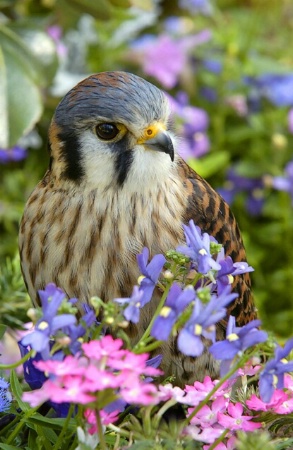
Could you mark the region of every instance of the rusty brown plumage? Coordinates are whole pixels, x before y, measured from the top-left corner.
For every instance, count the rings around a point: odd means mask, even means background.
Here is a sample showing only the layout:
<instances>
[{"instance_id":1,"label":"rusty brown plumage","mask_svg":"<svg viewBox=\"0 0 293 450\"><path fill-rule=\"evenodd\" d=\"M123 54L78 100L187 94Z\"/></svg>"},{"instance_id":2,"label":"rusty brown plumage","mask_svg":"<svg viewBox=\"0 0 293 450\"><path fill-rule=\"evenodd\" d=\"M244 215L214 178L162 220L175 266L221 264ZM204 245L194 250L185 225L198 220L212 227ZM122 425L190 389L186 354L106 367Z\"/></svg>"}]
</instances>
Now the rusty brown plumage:
<instances>
[{"instance_id":1,"label":"rusty brown plumage","mask_svg":"<svg viewBox=\"0 0 293 450\"><path fill-rule=\"evenodd\" d=\"M78 297L81 302L86 302L91 296L98 295L106 301L130 295L139 275L135 256L145 247L149 248L151 256L175 248L184 241L182 225L192 219L204 231L212 235L224 246L226 255L230 255L234 261L245 261L246 257L239 229L230 208L218 194L176 154L175 138L168 131L168 104L160 90L135 75L112 72L105 74L96 74L76 86L62 101L57 109L49 131L50 166L42 181L37 185L27 202L20 227L19 245L23 275L29 293L33 301L37 302L37 290L44 288L47 283L54 282L71 297ZM214 377L218 375L218 366L207 351L198 359L187 357L178 352L176 338L172 338L159 350L163 355L162 367L167 375L175 375L177 384L189 383L208 374ZM249 274L236 276L233 287L239 296L228 311L234 315L239 326L256 317L250 286ZM139 325L130 327L129 332L134 343L147 327L156 305L156 297L142 309ZM102 138L96 128L100 123L107 124L105 130L111 131L111 139ZM225 323L218 325L218 339L223 339ZM142 140L145 130L153 136Z\"/></svg>"}]
</instances>

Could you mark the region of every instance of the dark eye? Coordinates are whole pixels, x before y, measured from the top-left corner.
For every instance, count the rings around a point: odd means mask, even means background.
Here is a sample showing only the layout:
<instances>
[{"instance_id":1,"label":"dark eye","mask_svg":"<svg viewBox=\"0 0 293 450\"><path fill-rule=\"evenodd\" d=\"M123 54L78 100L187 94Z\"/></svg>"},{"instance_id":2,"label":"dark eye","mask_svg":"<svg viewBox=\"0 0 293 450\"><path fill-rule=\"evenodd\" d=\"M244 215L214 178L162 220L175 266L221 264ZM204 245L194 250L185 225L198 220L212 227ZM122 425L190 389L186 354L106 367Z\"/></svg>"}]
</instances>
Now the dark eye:
<instances>
[{"instance_id":1,"label":"dark eye","mask_svg":"<svg viewBox=\"0 0 293 450\"><path fill-rule=\"evenodd\" d=\"M105 140L111 140L115 138L119 132L119 130L116 126L115 124L109 123L102 123L96 126L96 133L99 138Z\"/></svg>"}]
</instances>

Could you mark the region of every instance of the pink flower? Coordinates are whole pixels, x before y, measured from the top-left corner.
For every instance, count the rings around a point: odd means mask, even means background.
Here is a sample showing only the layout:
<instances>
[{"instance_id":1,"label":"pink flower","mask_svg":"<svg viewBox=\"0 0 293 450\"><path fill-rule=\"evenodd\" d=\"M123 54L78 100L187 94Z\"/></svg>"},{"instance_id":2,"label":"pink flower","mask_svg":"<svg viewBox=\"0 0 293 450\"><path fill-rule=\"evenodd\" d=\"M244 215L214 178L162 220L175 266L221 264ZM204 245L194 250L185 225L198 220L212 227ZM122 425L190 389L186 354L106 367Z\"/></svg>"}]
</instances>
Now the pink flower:
<instances>
[{"instance_id":1,"label":"pink flower","mask_svg":"<svg viewBox=\"0 0 293 450\"><path fill-rule=\"evenodd\" d=\"M157 388L153 384L147 383L138 383L135 385L126 387L121 389L120 395L126 402L130 404L145 405L153 405L158 404L160 400L158 395Z\"/></svg>"},{"instance_id":2,"label":"pink flower","mask_svg":"<svg viewBox=\"0 0 293 450\"><path fill-rule=\"evenodd\" d=\"M178 402L179 403L184 403L183 398L184 400L185 393L182 389L176 386L173 386L169 383L168 383L164 385L159 385L159 395L160 401L166 401L172 398Z\"/></svg>"},{"instance_id":3,"label":"pink flower","mask_svg":"<svg viewBox=\"0 0 293 450\"><path fill-rule=\"evenodd\" d=\"M227 440L226 445L222 442L217 445L214 449L215 450L235 450L236 437L234 435ZM203 450L209 450L210 446L208 445L204 445L203 448Z\"/></svg>"},{"instance_id":4,"label":"pink flower","mask_svg":"<svg viewBox=\"0 0 293 450\"><path fill-rule=\"evenodd\" d=\"M85 355L89 358L94 360L99 361L103 358L109 363L108 358L111 360L114 359L119 358L124 355L125 351L121 349L123 342L121 339L115 339L110 335L108 335L99 340L93 340L88 343L83 343L82 348Z\"/></svg>"},{"instance_id":5,"label":"pink flower","mask_svg":"<svg viewBox=\"0 0 293 450\"><path fill-rule=\"evenodd\" d=\"M209 427L217 423L218 419L218 413L221 412L226 411L229 401L223 396L216 398L213 402L210 408L208 405L204 405L199 411L191 420L190 424L201 425L202 428ZM194 410L193 408L189 408L187 413L191 414Z\"/></svg>"},{"instance_id":6,"label":"pink flower","mask_svg":"<svg viewBox=\"0 0 293 450\"><path fill-rule=\"evenodd\" d=\"M238 401L235 405L231 402L228 406L228 411L229 415L219 412L218 415L218 421L220 425L231 430L236 430L240 429L246 431L252 431L256 429L261 427L263 424L250 421L254 418L251 416L243 416L243 406Z\"/></svg>"},{"instance_id":7,"label":"pink flower","mask_svg":"<svg viewBox=\"0 0 293 450\"><path fill-rule=\"evenodd\" d=\"M218 382L218 380L212 381L210 377L206 376L203 382L196 381L193 386L186 385L185 389L186 395L183 400L185 400L181 402L193 406L195 406L199 404L201 400L203 400L210 392ZM216 391L212 398L213 399L223 395L229 399L231 392L231 381L224 383L219 390Z\"/></svg>"},{"instance_id":8,"label":"pink flower","mask_svg":"<svg viewBox=\"0 0 293 450\"><path fill-rule=\"evenodd\" d=\"M180 75L188 63L189 53L193 50L195 46L210 40L211 34L209 30L204 30L196 35L179 38L175 39L166 34L162 34L157 37L150 35L136 41L132 49L132 55L135 54L142 64L144 72L149 75L154 77L166 88L173 88L176 84Z\"/></svg>"},{"instance_id":9,"label":"pink flower","mask_svg":"<svg viewBox=\"0 0 293 450\"><path fill-rule=\"evenodd\" d=\"M245 367L240 368L237 373L240 376L247 376L245 375L251 376L255 375L262 367L261 365L255 365L255 366L249 361L243 366Z\"/></svg>"},{"instance_id":10,"label":"pink flower","mask_svg":"<svg viewBox=\"0 0 293 450\"><path fill-rule=\"evenodd\" d=\"M246 400L246 405L252 410L260 411L264 411L273 410L274 411L288 399L288 396L284 391L277 389L274 392L270 402L268 403L264 402L258 397L254 394L249 398L251 399Z\"/></svg>"},{"instance_id":11,"label":"pink flower","mask_svg":"<svg viewBox=\"0 0 293 450\"><path fill-rule=\"evenodd\" d=\"M222 427L215 428L211 427L207 427L203 429L193 425L188 425L190 426L186 427L184 431L190 436L194 439L198 441L211 444L221 435L224 430Z\"/></svg>"},{"instance_id":12,"label":"pink flower","mask_svg":"<svg viewBox=\"0 0 293 450\"><path fill-rule=\"evenodd\" d=\"M163 374L160 370L150 366L146 366L146 362L148 359L148 354L135 354L129 351L125 350L123 355L121 355L120 359L115 359L113 358L108 360L108 366L114 369L119 370L123 370L123 372L126 376L127 371L134 373L138 375L144 375L155 376Z\"/></svg>"},{"instance_id":13,"label":"pink flower","mask_svg":"<svg viewBox=\"0 0 293 450\"><path fill-rule=\"evenodd\" d=\"M109 388L120 388L123 377L119 373L118 375L105 370L101 370L92 365L91 365L86 369L85 376L86 380L87 380L90 387L90 392L100 391Z\"/></svg>"},{"instance_id":14,"label":"pink flower","mask_svg":"<svg viewBox=\"0 0 293 450\"><path fill-rule=\"evenodd\" d=\"M118 420L119 416L119 411L114 411L110 413L108 413L101 409L100 413L102 424L103 425L107 425L111 423L113 423ZM96 415L94 411L90 409L87 409L84 414L85 417L87 421L91 426L88 431L91 434L97 433L97 428Z\"/></svg>"},{"instance_id":15,"label":"pink flower","mask_svg":"<svg viewBox=\"0 0 293 450\"><path fill-rule=\"evenodd\" d=\"M78 375L84 373L89 362L84 358L80 358L78 359L70 355L65 357L63 361L51 360L47 360L45 361L41 360L34 363L35 367L41 371L58 376L71 375Z\"/></svg>"}]
</instances>

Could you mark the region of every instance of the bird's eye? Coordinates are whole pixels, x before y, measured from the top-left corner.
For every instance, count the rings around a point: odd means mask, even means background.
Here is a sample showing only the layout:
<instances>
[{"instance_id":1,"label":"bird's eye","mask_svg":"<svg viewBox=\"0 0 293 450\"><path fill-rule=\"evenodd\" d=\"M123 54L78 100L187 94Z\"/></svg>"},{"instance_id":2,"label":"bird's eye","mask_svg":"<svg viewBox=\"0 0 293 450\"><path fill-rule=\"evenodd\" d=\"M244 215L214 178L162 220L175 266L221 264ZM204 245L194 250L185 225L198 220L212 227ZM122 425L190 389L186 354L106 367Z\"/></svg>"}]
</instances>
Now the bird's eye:
<instances>
[{"instance_id":1,"label":"bird's eye","mask_svg":"<svg viewBox=\"0 0 293 450\"><path fill-rule=\"evenodd\" d=\"M111 140L115 138L119 132L119 130L114 123L102 123L96 126L96 133L99 138L103 140Z\"/></svg>"}]
</instances>

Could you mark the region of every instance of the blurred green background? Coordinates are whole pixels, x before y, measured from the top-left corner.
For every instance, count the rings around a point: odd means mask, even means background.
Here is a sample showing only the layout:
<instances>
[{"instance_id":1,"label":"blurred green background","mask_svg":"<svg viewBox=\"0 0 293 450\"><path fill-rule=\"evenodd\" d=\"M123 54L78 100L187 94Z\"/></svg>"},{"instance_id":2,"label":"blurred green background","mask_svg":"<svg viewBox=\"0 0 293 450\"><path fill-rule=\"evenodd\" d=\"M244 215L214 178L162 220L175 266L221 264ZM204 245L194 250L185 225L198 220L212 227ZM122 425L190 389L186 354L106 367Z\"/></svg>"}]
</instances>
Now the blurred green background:
<instances>
[{"instance_id":1,"label":"blurred green background","mask_svg":"<svg viewBox=\"0 0 293 450\"><path fill-rule=\"evenodd\" d=\"M291 0L180 0L176 1L136 0L18 0L0 0L0 314L2 321L12 326L20 326L26 319L25 311L29 303L21 277L17 255L18 224L27 198L37 182L43 175L48 164L47 131L54 109L64 94L80 80L91 73L108 70L126 70L144 77L166 91L173 98L174 110L173 119L175 132L182 137L183 157L230 202L242 230L249 262L255 269L253 280L255 298L264 326L282 337L292 335L293 313L293 170L291 162L293 158L293 56L292 52L293 20L293 4Z\"/></svg>"}]
</instances>

